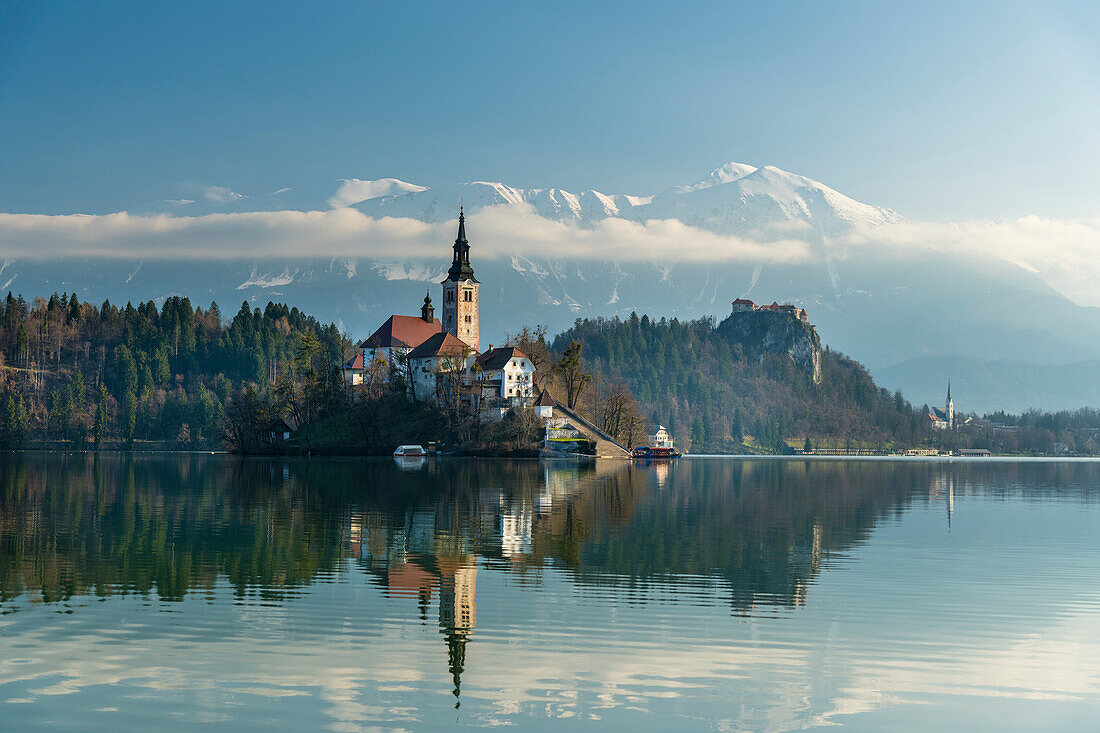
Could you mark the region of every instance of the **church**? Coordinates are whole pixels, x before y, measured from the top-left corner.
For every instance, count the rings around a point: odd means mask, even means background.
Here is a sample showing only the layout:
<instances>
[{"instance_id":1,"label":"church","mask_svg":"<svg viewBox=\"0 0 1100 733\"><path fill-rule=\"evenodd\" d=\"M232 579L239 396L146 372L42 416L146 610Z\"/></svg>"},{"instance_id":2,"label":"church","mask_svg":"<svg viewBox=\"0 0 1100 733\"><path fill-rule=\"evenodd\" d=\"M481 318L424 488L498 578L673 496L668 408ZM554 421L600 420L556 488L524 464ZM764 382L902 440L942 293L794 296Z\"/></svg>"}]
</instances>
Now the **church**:
<instances>
[{"instance_id":1,"label":"church","mask_svg":"<svg viewBox=\"0 0 1100 733\"><path fill-rule=\"evenodd\" d=\"M470 245L467 239L464 212L460 207L457 236L452 247L452 263L442 284L442 319L435 318L430 292L426 293L419 316L392 315L357 347L356 353L343 367L344 382L351 390L367 381L372 370L379 369L385 382L399 375L403 377L411 398L422 401L461 399L479 406L487 402L504 407L529 404L534 395L534 365L528 357L513 347L493 348L481 353L479 314L480 286L470 261Z\"/></svg>"},{"instance_id":2,"label":"church","mask_svg":"<svg viewBox=\"0 0 1100 733\"><path fill-rule=\"evenodd\" d=\"M953 402L951 394L951 387L950 382L948 384L945 408L941 410L932 406L928 416L933 430L951 430L955 428L955 416Z\"/></svg>"}]
</instances>

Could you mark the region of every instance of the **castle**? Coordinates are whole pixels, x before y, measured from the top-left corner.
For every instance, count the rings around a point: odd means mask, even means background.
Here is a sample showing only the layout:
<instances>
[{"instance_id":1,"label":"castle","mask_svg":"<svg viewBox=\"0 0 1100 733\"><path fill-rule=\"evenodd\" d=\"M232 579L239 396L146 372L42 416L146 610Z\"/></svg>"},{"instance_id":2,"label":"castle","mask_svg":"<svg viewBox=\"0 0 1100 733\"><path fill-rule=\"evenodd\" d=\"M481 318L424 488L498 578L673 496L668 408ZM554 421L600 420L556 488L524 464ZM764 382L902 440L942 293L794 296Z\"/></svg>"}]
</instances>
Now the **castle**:
<instances>
[{"instance_id":1,"label":"castle","mask_svg":"<svg viewBox=\"0 0 1100 733\"><path fill-rule=\"evenodd\" d=\"M392 315L357 347L356 353L343 367L344 381L351 391L378 378L385 383L397 376L403 377L411 398L418 400L460 400L473 406L482 406L486 401L503 406L526 405L534 398L534 365L527 356L514 347L490 347L485 353L480 351L479 297L480 283L474 275L466 233L464 211L460 208L457 236L452 247L452 262L442 285L442 320L435 318L430 292L426 293L419 316Z\"/></svg>"},{"instance_id":2,"label":"castle","mask_svg":"<svg viewBox=\"0 0 1100 733\"><path fill-rule=\"evenodd\" d=\"M781 305L774 301L771 305L764 305L758 306L751 300L739 298L732 302L732 313L744 313L763 312L786 313L804 322L808 322L808 315L805 309L799 309L796 305L787 304Z\"/></svg>"}]
</instances>

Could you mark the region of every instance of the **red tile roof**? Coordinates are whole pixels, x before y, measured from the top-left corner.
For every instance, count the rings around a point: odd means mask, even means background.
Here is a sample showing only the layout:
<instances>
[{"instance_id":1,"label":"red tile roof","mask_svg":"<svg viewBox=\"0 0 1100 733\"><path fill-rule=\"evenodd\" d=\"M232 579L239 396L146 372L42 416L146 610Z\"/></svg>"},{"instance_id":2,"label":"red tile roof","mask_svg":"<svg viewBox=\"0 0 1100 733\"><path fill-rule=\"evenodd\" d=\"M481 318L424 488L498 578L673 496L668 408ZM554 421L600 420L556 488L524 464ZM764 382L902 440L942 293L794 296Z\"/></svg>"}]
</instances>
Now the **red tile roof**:
<instances>
[{"instance_id":1,"label":"red tile roof","mask_svg":"<svg viewBox=\"0 0 1100 733\"><path fill-rule=\"evenodd\" d=\"M354 356L345 363L345 369L349 369L360 370L364 369L364 361L362 352L357 352L355 356Z\"/></svg>"},{"instance_id":2,"label":"red tile roof","mask_svg":"<svg viewBox=\"0 0 1100 733\"><path fill-rule=\"evenodd\" d=\"M382 326L377 329L374 333L360 344L360 348L415 347L421 344L431 336L442 331L440 320L436 319L429 323L415 316L391 315Z\"/></svg>"},{"instance_id":3,"label":"red tile roof","mask_svg":"<svg viewBox=\"0 0 1100 733\"><path fill-rule=\"evenodd\" d=\"M407 354L409 359L446 355L447 356L462 356L472 353L476 353L472 347L448 332L440 332L431 336Z\"/></svg>"},{"instance_id":4,"label":"red tile roof","mask_svg":"<svg viewBox=\"0 0 1100 733\"><path fill-rule=\"evenodd\" d=\"M733 305L755 305L752 300L739 298L733 301Z\"/></svg>"},{"instance_id":5,"label":"red tile roof","mask_svg":"<svg viewBox=\"0 0 1100 733\"><path fill-rule=\"evenodd\" d=\"M512 358L527 358L524 354L514 347L497 347L481 354L476 361L477 366L484 370L495 370L503 368Z\"/></svg>"}]
</instances>

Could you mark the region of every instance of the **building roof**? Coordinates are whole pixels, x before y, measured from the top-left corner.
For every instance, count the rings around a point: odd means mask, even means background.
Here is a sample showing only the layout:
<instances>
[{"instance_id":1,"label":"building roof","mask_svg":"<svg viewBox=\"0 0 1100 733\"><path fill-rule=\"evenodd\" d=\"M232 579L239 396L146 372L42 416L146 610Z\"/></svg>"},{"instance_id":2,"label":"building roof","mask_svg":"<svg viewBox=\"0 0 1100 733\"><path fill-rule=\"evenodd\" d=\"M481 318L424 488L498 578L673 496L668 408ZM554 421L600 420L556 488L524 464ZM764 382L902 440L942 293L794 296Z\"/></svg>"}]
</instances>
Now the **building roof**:
<instances>
[{"instance_id":1,"label":"building roof","mask_svg":"<svg viewBox=\"0 0 1100 733\"><path fill-rule=\"evenodd\" d=\"M364 361L362 351L356 353L353 357L346 362L344 366L345 369L360 370L364 369Z\"/></svg>"},{"instance_id":2,"label":"building roof","mask_svg":"<svg viewBox=\"0 0 1100 733\"><path fill-rule=\"evenodd\" d=\"M514 347L497 347L489 350L481 354L476 361L477 366L484 370L494 370L501 369L513 358L527 358L527 356Z\"/></svg>"},{"instance_id":3,"label":"building roof","mask_svg":"<svg viewBox=\"0 0 1100 733\"><path fill-rule=\"evenodd\" d=\"M442 326L440 320L434 319L430 323L419 317L399 315L391 315L374 333L360 344L360 348L415 347L421 344L431 336L442 331Z\"/></svg>"},{"instance_id":4,"label":"building roof","mask_svg":"<svg viewBox=\"0 0 1100 733\"><path fill-rule=\"evenodd\" d=\"M748 299L739 298L733 301L733 305L755 305L753 301Z\"/></svg>"},{"instance_id":5,"label":"building roof","mask_svg":"<svg viewBox=\"0 0 1100 733\"><path fill-rule=\"evenodd\" d=\"M439 356L463 356L471 353L475 353L472 347L448 332L440 332L433 335L413 349L408 355L409 359Z\"/></svg>"},{"instance_id":6,"label":"building roof","mask_svg":"<svg viewBox=\"0 0 1100 733\"><path fill-rule=\"evenodd\" d=\"M935 407L930 408L932 411L929 415L930 418L935 421L947 421L947 416L945 412Z\"/></svg>"},{"instance_id":7,"label":"building roof","mask_svg":"<svg viewBox=\"0 0 1100 733\"><path fill-rule=\"evenodd\" d=\"M541 391L535 403L535 406L544 407L555 407L559 405L550 394L548 390L544 388Z\"/></svg>"}]
</instances>

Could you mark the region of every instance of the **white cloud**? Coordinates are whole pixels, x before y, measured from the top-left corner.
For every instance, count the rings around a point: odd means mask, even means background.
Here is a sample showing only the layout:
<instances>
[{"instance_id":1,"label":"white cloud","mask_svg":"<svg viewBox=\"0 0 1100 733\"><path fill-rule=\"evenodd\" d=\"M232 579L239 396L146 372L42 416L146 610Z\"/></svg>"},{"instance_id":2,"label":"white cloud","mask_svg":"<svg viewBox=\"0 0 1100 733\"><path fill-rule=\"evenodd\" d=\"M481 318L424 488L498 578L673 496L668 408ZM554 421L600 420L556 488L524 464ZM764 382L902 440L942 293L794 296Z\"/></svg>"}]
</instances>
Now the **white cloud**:
<instances>
[{"instance_id":1,"label":"white cloud","mask_svg":"<svg viewBox=\"0 0 1100 733\"><path fill-rule=\"evenodd\" d=\"M932 253L957 254L1012 263L1037 274L1052 287L1082 305L1100 306L1100 220L1056 220L1030 216L1014 220L950 223L901 222L857 229L853 234L812 245L796 230L741 236L716 234L669 218L640 222L608 217L587 228L540 217L529 204L490 206L468 217L468 232L480 258L525 257L613 261L794 263L867 256L870 248L878 256L894 253ZM72 215L0 214L0 257L43 260L78 257L129 259L192 259L359 258L389 261L438 256L440 245L454 239L456 222L428 223L409 218L372 218L357 210L341 206L327 211L271 211L194 216L110 214L106 215ZM342 200L355 198L382 181L352 181L346 184L371 184Z\"/></svg>"},{"instance_id":2,"label":"white cloud","mask_svg":"<svg viewBox=\"0 0 1100 733\"><path fill-rule=\"evenodd\" d=\"M132 215L126 212L103 215L72 215L0 214L0 256L40 259L95 257L125 259L183 259L330 258L334 257L403 258L438 255L440 243L453 240L456 222L430 224L409 218L371 218L350 207L325 211L271 211L184 217L165 215ZM795 239L760 243L698 230L675 220L654 220L642 223L610 218L589 229L543 219L528 205L489 207L469 217L467 227L480 257L491 258L516 255L621 261L657 260L794 262L812 259L808 245Z\"/></svg>"},{"instance_id":3,"label":"white cloud","mask_svg":"<svg viewBox=\"0 0 1100 733\"><path fill-rule=\"evenodd\" d=\"M233 191L228 188L220 186L211 186L206 188L204 192L205 198L209 201L219 205L237 201L248 198L246 195Z\"/></svg>"},{"instance_id":4,"label":"white cloud","mask_svg":"<svg viewBox=\"0 0 1100 733\"><path fill-rule=\"evenodd\" d=\"M1007 261L1035 273L1054 289L1082 305L1100 306L1100 220L1055 220L1031 215L1014 220L996 221L976 221L948 224L903 222L862 229L844 240L832 244L835 255L851 255L869 246L908 252L923 250Z\"/></svg>"}]
</instances>

